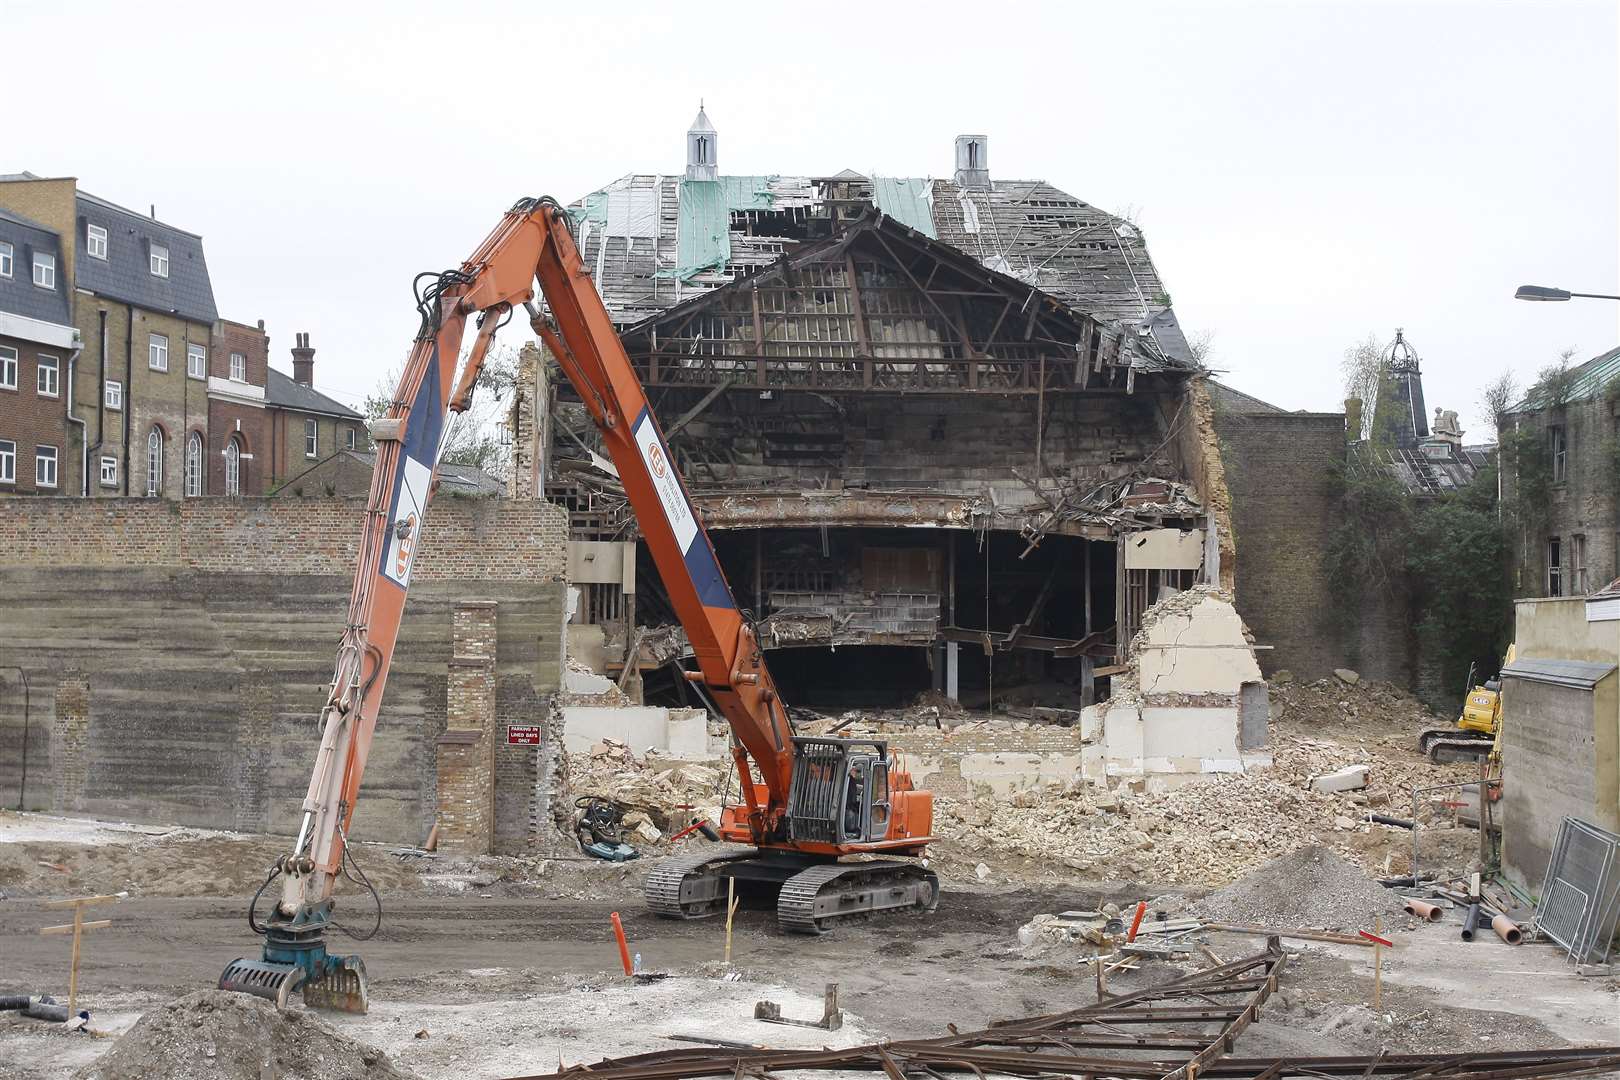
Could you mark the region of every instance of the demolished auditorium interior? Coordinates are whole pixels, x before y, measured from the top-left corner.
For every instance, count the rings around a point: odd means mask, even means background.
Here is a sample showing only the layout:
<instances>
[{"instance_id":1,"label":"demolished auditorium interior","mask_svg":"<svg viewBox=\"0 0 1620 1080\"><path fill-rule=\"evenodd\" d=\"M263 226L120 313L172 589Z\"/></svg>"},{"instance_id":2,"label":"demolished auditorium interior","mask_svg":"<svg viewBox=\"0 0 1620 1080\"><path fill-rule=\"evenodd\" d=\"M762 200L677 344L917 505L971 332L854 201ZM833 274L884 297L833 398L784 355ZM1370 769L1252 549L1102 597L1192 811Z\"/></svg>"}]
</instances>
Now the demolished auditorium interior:
<instances>
[{"instance_id":1,"label":"demolished auditorium interior","mask_svg":"<svg viewBox=\"0 0 1620 1080\"><path fill-rule=\"evenodd\" d=\"M1180 329L1137 227L1042 182L992 179L985 136L959 136L953 178L722 176L717 165L718 136L701 112L688 135L685 175L629 175L571 206L575 232L738 597L750 611L788 701L809 706L897 705L929 690L981 707L1016 689L1032 702L1104 698L1145 609L1168 593L1219 578L1230 529L1202 370ZM678 675L686 643L644 551L631 558L635 519L575 392L538 351L528 351L513 421L516 494L547 498L570 511L571 654L652 699L673 705L700 691Z\"/></svg>"}]
</instances>

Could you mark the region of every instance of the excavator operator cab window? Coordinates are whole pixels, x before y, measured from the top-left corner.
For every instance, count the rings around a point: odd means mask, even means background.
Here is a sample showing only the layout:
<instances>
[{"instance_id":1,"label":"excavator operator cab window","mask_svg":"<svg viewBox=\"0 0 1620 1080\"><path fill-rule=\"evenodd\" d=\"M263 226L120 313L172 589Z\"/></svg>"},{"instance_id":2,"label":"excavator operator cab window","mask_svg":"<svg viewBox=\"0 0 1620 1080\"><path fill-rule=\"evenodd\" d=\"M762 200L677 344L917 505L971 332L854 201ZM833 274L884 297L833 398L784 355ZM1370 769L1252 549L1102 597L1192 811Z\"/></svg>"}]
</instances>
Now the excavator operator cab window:
<instances>
[{"instance_id":1,"label":"excavator operator cab window","mask_svg":"<svg viewBox=\"0 0 1620 1080\"><path fill-rule=\"evenodd\" d=\"M844 792L842 822L843 840L847 842L864 842L884 839L888 833L890 806L887 763L873 755L860 755L849 758L847 781Z\"/></svg>"}]
</instances>

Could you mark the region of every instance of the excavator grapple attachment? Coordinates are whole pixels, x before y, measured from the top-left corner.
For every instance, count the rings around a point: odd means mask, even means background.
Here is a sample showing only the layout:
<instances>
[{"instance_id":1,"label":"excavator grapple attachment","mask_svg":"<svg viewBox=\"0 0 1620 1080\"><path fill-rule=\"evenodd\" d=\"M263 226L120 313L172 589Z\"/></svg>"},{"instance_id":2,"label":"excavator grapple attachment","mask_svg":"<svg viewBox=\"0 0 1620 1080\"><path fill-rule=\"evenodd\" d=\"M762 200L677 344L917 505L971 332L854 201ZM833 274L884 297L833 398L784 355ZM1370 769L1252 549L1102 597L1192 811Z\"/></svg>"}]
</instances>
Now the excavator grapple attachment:
<instances>
[{"instance_id":1,"label":"excavator grapple attachment","mask_svg":"<svg viewBox=\"0 0 1620 1080\"><path fill-rule=\"evenodd\" d=\"M278 1009L286 1009L291 993L304 983L306 972L298 965L267 962L243 957L232 961L225 969L220 978L218 988L223 990L247 993L272 1001Z\"/></svg>"},{"instance_id":2,"label":"excavator grapple attachment","mask_svg":"<svg viewBox=\"0 0 1620 1080\"><path fill-rule=\"evenodd\" d=\"M365 1014L369 1007L369 991L364 965L359 956L348 956L335 961L321 977L303 982L304 1000L309 1007Z\"/></svg>"},{"instance_id":3,"label":"excavator grapple attachment","mask_svg":"<svg viewBox=\"0 0 1620 1080\"><path fill-rule=\"evenodd\" d=\"M364 964L359 956L328 957L321 973L311 979L301 965L240 958L227 966L218 983L219 989L247 993L272 1001L278 1009L285 1009L295 992L301 989L306 1007L365 1014L369 1006L369 989Z\"/></svg>"}]
</instances>

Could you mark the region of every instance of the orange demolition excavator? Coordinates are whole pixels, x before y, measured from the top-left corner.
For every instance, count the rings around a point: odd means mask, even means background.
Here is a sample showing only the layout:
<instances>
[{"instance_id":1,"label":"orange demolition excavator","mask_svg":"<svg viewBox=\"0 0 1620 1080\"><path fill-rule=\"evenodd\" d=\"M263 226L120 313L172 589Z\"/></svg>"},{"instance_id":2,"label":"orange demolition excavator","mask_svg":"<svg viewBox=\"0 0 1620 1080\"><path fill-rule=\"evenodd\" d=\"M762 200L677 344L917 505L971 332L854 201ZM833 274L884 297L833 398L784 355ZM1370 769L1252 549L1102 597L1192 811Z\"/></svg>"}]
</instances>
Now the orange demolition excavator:
<instances>
[{"instance_id":1,"label":"orange demolition excavator","mask_svg":"<svg viewBox=\"0 0 1620 1080\"><path fill-rule=\"evenodd\" d=\"M699 918L724 908L729 878L744 899L773 901L783 929L818 934L842 916L905 908L929 912L938 903L938 877L918 863L872 858L843 863L844 855L921 856L930 837L933 800L900 769L884 741L795 736L748 616L738 608L635 372L577 249L566 210L551 198L521 199L461 268L417 276L416 287L421 326L387 415L370 426L377 453L351 598L297 837L290 851L276 860L249 909L249 924L265 938L261 958L241 958L228 965L218 985L285 1002L300 988L307 1004L363 1012L367 1006L366 974L360 958L327 952L338 875L371 889L349 852L349 830L384 690L449 414L465 412L495 333L521 305L594 419L635 512L638 526L695 654L697 669L686 676L703 684L732 727L741 801L723 808L720 838L749 846L665 860L648 875L645 894L654 912L676 918ZM280 899L261 925L255 912L259 899L274 887ZM478 327L468 358L458 365L468 319ZM537 280L548 312L532 304Z\"/></svg>"}]
</instances>

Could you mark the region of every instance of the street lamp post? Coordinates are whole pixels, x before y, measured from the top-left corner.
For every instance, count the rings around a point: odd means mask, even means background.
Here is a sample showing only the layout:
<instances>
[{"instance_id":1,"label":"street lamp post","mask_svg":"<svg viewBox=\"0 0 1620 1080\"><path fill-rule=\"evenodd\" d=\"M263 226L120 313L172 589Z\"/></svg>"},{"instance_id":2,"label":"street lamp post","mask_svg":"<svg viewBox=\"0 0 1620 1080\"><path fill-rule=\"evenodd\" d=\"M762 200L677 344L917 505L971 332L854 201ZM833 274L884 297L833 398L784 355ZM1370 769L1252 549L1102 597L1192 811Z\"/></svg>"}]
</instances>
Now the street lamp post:
<instances>
[{"instance_id":1,"label":"street lamp post","mask_svg":"<svg viewBox=\"0 0 1620 1080\"><path fill-rule=\"evenodd\" d=\"M1620 295L1579 293L1556 288L1531 285L1522 285L1515 291L1515 299L1529 301L1544 302L1567 301L1573 298L1590 298L1620 300Z\"/></svg>"}]
</instances>

